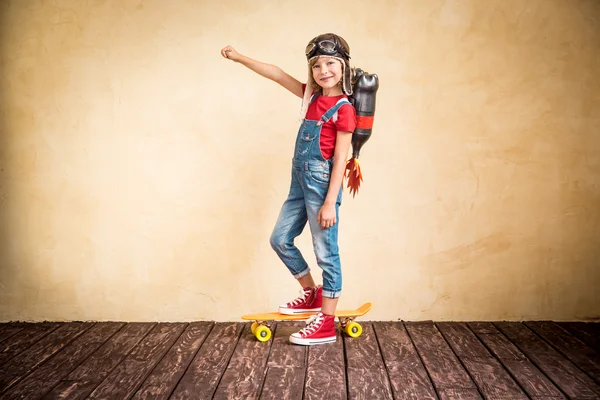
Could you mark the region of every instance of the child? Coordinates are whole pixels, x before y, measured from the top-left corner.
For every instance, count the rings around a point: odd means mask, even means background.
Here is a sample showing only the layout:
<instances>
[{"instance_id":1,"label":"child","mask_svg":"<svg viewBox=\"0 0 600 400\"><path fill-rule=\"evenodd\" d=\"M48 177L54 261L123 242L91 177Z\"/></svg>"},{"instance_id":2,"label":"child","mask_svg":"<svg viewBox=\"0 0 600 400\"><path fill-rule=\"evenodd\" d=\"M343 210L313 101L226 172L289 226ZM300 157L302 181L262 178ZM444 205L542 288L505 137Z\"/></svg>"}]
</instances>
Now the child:
<instances>
[{"instance_id":1,"label":"child","mask_svg":"<svg viewBox=\"0 0 600 400\"><path fill-rule=\"evenodd\" d=\"M338 245L339 208L341 202L344 173L353 132L356 126L356 113L347 96L352 94L352 89L349 47L344 39L332 33L315 36L306 48L309 71L307 84L303 84L283 71L279 67L254 60L239 53L229 45L221 50L222 55L279 84L297 96L303 98L301 114L303 121L298 131L292 164L292 180L287 200L283 205L270 240L271 246L303 288L300 297L279 307L279 312L287 314L319 312L308 321L306 327L290 336L290 341L295 344L312 345L337 341L334 314L342 288L342 279ZM307 222L310 226L317 263L323 271L323 286L316 286L307 264L293 240L302 232Z\"/></svg>"}]
</instances>

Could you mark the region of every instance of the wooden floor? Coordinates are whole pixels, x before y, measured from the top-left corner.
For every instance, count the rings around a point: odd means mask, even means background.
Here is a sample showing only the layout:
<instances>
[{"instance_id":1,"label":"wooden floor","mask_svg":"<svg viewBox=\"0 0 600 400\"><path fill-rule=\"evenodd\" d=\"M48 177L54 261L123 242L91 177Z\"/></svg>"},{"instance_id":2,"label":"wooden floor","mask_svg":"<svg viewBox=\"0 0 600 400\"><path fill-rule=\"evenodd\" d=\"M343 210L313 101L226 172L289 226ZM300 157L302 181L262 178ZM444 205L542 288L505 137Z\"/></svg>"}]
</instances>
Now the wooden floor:
<instances>
[{"instance_id":1,"label":"wooden floor","mask_svg":"<svg viewBox=\"0 0 600 400\"><path fill-rule=\"evenodd\" d=\"M286 339L301 323L280 323L275 326L274 339L266 343L259 342L251 335L249 323L228 323L197 322L193 323L68 323L0 324L0 399L75 399L92 398L115 399L211 399L437 399L600 399L600 323L555 323L551 322L499 323L363 322L363 335L356 339L340 336L337 343L306 348L289 344Z\"/></svg>"}]
</instances>

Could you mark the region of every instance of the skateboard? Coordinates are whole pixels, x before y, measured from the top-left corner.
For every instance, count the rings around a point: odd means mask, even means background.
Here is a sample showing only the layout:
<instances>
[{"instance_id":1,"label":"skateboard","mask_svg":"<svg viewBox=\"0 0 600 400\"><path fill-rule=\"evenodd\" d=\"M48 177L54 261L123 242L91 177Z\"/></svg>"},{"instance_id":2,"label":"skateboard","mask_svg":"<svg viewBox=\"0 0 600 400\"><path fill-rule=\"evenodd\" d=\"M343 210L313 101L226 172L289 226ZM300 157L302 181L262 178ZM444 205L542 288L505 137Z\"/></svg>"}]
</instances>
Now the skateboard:
<instances>
[{"instance_id":1,"label":"skateboard","mask_svg":"<svg viewBox=\"0 0 600 400\"><path fill-rule=\"evenodd\" d=\"M306 320L317 313L308 313L288 315L277 312L250 314L240 317L244 320L254 321L251 327L252 334L261 342L266 342L271 338L272 334L271 328L274 321L297 321ZM364 315L371 309L372 305L369 301L355 310L344 310L336 311L335 315L339 320L342 331L354 338L360 337L362 330L361 325L354 321L355 318Z\"/></svg>"}]
</instances>

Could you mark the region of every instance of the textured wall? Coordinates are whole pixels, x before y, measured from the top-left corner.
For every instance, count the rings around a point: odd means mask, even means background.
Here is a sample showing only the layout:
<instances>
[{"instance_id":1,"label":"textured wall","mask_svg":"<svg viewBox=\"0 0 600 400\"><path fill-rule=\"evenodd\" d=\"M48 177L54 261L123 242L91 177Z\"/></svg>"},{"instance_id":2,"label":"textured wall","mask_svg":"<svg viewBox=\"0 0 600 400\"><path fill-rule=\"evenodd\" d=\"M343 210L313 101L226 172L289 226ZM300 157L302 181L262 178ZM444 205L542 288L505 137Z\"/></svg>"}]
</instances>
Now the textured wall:
<instances>
[{"instance_id":1,"label":"textured wall","mask_svg":"<svg viewBox=\"0 0 600 400\"><path fill-rule=\"evenodd\" d=\"M301 80L307 75L303 50L309 38L333 30L349 40L355 65L379 74L381 82L373 137L361 150L365 182L357 198L346 195L341 211L341 250L345 283L340 307L352 307L373 300L372 319L598 319L600 315L600 2L592 0L426 1L354 1L293 1L26 0L0 2L0 320L235 320L243 313L269 310L296 295L299 288L272 251L267 240L288 189L289 169L300 101L282 88L219 56L219 50L228 43L249 56L277 64ZM307 231L299 242L312 266L316 266Z\"/></svg>"}]
</instances>

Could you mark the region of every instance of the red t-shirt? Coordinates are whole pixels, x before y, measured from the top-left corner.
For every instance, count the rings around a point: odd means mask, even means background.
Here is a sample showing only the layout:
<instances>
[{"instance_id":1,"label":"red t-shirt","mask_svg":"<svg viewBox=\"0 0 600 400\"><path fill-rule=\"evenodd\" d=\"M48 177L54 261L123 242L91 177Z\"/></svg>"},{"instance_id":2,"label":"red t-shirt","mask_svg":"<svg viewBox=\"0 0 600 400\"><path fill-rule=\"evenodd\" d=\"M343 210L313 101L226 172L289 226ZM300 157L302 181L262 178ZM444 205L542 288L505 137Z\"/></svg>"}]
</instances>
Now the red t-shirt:
<instances>
[{"instance_id":1,"label":"red t-shirt","mask_svg":"<svg viewBox=\"0 0 600 400\"><path fill-rule=\"evenodd\" d=\"M336 141L338 131L353 132L356 126L356 112L354 108L351 104L344 104L338 110L337 122L335 122L331 119L322 126L320 138L320 147L323 158L327 160L333 158ZM313 120L320 120L322 116L342 98L348 98L345 94L338 96L328 97L320 95L315 98L308 107L306 119ZM303 94L306 87L304 83L302 87Z\"/></svg>"}]
</instances>

